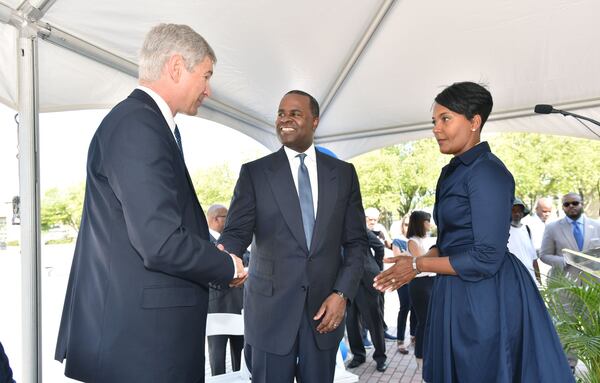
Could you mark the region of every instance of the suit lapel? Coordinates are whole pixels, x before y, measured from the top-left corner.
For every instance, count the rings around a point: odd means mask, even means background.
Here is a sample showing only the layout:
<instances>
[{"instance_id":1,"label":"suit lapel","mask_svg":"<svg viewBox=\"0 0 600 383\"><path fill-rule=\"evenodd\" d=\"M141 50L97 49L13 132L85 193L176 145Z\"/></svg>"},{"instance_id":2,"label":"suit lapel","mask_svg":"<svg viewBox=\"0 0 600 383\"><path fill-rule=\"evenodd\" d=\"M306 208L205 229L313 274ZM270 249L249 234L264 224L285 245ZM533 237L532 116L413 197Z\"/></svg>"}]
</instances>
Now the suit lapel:
<instances>
[{"instance_id":1,"label":"suit lapel","mask_svg":"<svg viewBox=\"0 0 600 383\"><path fill-rule=\"evenodd\" d=\"M574 237L572 230L572 226L566 218L566 217L561 220L560 224L562 233L565 239L568 244L568 247L571 249L577 250L578 248L577 244ZM563 249L558 249L561 250Z\"/></svg>"},{"instance_id":2,"label":"suit lapel","mask_svg":"<svg viewBox=\"0 0 600 383\"><path fill-rule=\"evenodd\" d=\"M301 244L308 255L308 250L304 233L299 198L292 176L288 159L282 147L272 158L270 165L266 168L267 178L272 190L275 200L282 214L285 221L297 242Z\"/></svg>"},{"instance_id":3,"label":"suit lapel","mask_svg":"<svg viewBox=\"0 0 600 383\"><path fill-rule=\"evenodd\" d=\"M318 191L318 202L316 219L311 242L311 250L316 248L320 243L321 238L326 236L318 233L327 233L327 229L337 198L337 169L328 161L324 157L319 151L316 151L317 165Z\"/></svg>"}]
</instances>

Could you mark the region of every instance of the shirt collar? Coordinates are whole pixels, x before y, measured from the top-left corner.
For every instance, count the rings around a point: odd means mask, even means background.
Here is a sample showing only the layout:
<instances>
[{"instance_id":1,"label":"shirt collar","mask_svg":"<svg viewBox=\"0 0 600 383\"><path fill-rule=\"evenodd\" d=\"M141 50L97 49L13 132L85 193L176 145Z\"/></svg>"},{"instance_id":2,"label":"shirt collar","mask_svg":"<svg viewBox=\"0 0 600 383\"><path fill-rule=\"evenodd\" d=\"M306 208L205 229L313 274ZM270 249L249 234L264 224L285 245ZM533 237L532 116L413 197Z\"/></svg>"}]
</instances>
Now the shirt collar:
<instances>
[{"instance_id":1,"label":"shirt collar","mask_svg":"<svg viewBox=\"0 0 600 383\"><path fill-rule=\"evenodd\" d=\"M574 220L567 216L565 216L565 217L570 224L573 224L573 222L577 222L579 225L583 225L583 214L576 220Z\"/></svg>"},{"instance_id":2,"label":"shirt collar","mask_svg":"<svg viewBox=\"0 0 600 383\"><path fill-rule=\"evenodd\" d=\"M163 98L157 93L151 89L142 85L138 85L136 88L141 90L148 94L155 102L159 108L161 112L171 131L173 132L176 126L175 121L169 106Z\"/></svg>"},{"instance_id":3,"label":"shirt collar","mask_svg":"<svg viewBox=\"0 0 600 383\"><path fill-rule=\"evenodd\" d=\"M286 146L284 146L284 150L288 159L290 162L295 159L298 154L300 154L300 152L298 152ZM307 156L305 160L307 159L311 160L316 161L316 153L315 149L314 144L311 144L309 148L304 152Z\"/></svg>"},{"instance_id":4,"label":"shirt collar","mask_svg":"<svg viewBox=\"0 0 600 383\"><path fill-rule=\"evenodd\" d=\"M466 165L468 165L476 159L483 154L487 152L491 152L489 144L485 141L479 143L470 149L463 153L459 155L454 157L453 160L458 159L454 162L459 161Z\"/></svg>"},{"instance_id":5,"label":"shirt collar","mask_svg":"<svg viewBox=\"0 0 600 383\"><path fill-rule=\"evenodd\" d=\"M210 228L209 229L209 233L216 239L214 240L218 240L220 237L220 233Z\"/></svg>"}]
</instances>

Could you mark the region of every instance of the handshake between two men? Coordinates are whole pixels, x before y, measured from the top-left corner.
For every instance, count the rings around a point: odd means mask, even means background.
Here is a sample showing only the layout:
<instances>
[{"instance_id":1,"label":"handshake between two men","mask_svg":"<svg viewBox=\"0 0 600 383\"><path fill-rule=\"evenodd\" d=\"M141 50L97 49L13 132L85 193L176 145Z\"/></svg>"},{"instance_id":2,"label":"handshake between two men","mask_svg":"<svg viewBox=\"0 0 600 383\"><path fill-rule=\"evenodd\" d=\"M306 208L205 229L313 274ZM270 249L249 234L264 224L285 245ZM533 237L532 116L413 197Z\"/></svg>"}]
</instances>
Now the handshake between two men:
<instances>
[{"instance_id":1,"label":"handshake between two men","mask_svg":"<svg viewBox=\"0 0 600 383\"><path fill-rule=\"evenodd\" d=\"M248 270L244 267L242 258L234 254L227 252L222 244L218 244L217 247L220 250L226 252L230 255L234 262L235 268L235 275L229 284L229 287L241 287L246 280L248 276Z\"/></svg>"}]
</instances>

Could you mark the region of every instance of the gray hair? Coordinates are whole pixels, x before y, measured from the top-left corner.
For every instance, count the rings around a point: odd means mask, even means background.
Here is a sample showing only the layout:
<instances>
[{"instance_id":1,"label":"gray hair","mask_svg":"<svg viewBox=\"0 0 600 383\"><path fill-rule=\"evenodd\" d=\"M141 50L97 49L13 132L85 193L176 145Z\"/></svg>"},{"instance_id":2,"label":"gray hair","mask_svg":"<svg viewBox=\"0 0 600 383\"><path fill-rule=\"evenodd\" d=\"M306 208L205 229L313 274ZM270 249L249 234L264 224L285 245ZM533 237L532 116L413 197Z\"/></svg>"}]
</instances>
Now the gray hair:
<instances>
[{"instance_id":1,"label":"gray hair","mask_svg":"<svg viewBox=\"0 0 600 383\"><path fill-rule=\"evenodd\" d=\"M164 66L171 56L175 54L180 54L184 60L186 69L191 72L195 66L208 57L216 64L216 56L213 50L205 39L190 27L186 25L172 24L166 24L162 23L152 28L147 34L139 54L139 80L154 81L159 79Z\"/></svg>"},{"instance_id":2,"label":"gray hair","mask_svg":"<svg viewBox=\"0 0 600 383\"><path fill-rule=\"evenodd\" d=\"M210 218L210 217L214 217L218 215L220 211L224 211L223 210L227 211L227 209L225 206L218 204L212 204L208 209L206 213L206 216Z\"/></svg>"}]
</instances>

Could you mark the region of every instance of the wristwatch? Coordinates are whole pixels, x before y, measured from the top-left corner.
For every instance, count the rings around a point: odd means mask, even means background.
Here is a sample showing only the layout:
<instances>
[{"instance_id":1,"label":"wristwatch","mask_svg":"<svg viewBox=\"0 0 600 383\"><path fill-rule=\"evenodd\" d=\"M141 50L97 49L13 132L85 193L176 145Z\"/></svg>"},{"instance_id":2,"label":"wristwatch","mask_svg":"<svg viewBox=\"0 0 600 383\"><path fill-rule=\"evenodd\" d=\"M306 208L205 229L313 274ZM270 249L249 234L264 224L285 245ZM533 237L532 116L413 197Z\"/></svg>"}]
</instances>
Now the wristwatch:
<instances>
[{"instance_id":1,"label":"wristwatch","mask_svg":"<svg viewBox=\"0 0 600 383\"><path fill-rule=\"evenodd\" d=\"M415 271L418 275L421 271L418 269L417 264L417 257L413 257L412 262L412 267L413 271Z\"/></svg>"},{"instance_id":2,"label":"wristwatch","mask_svg":"<svg viewBox=\"0 0 600 383\"><path fill-rule=\"evenodd\" d=\"M334 293L338 295L343 299L345 300L347 299L346 295L342 292L338 290L334 290Z\"/></svg>"}]
</instances>

